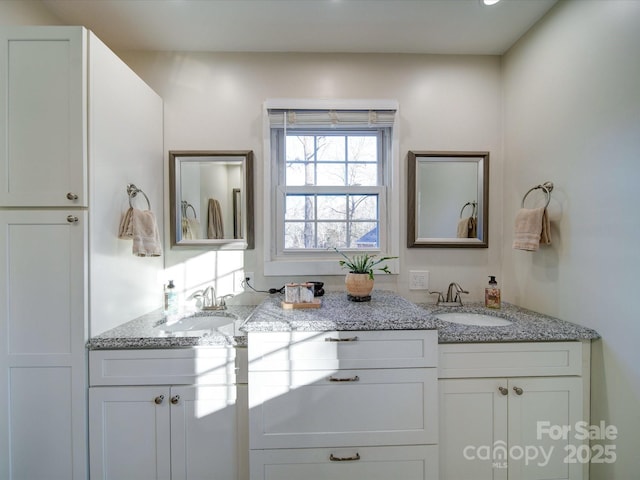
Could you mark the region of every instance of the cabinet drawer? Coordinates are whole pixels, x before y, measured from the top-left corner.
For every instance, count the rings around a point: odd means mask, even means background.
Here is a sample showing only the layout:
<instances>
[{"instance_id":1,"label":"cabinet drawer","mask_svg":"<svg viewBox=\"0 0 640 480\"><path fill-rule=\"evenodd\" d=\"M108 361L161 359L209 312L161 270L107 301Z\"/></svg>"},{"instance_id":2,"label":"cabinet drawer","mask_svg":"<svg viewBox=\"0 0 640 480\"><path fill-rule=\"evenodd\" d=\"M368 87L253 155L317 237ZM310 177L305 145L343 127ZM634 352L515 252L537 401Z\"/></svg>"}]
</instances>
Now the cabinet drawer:
<instances>
[{"instance_id":1,"label":"cabinet drawer","mask_svg":"<svg viewBox=\"0 0 640 480\"><path fill-rule=\"evenodd\" d=\"M351 368L385 368L430 367L437 365L437 330L400 330L396 331L285 332L249 332L249 370L254 371L271 371L295 369L301 370Z\"/></svg>"},{"instance_id":2,"label":"cabinet drawer","mask_svg":"<svg viewBox=\"0 0 640 480\"><path fill-rule=\"evenodd\" d=\"M138 350L96 350L89 353L89 378L91 386L110 385L167 385L190 384L232 384L236 382L235 348L231 347L208 347L206 348Z\"/></svg>"},{"instance_id":3,"label":"cabinet drawer","mask_svg":"<svg viewBox=\"0 0 640 480\"><path fill-rule=\"evenodd\" d=\"M445 344L439 345L439 378L486 377L581 375L582 371L582 342L531 342L527 343Z\"/></svg>"},{"instance_id":4,"label":"cabinet drawer","mask_svg":"<svg viewBox=\"0 0 640 480\"><path fill-rule=\"evenodd\" d=\"M355 445L396 445L437 443L437 372L435 368L421 368L417 369L324 370L267 372L249 372L249 389L250 445L252 449L273 448L344 446Z\"/></svg>"},{"instance_id":5,"label":"cabinet drawer","mask_svg":"<svg viewBox=\"0 0 640 480\"><path fill-rule=\"evenodd\" d=\"M420 445L418 446L360 447L346 448L290 449L251 451L250 457L251 480L319 480L323 479L340 480L369 479L432 480L438 480L438 458L437 445Z\"/></svg>"}]
</instances>

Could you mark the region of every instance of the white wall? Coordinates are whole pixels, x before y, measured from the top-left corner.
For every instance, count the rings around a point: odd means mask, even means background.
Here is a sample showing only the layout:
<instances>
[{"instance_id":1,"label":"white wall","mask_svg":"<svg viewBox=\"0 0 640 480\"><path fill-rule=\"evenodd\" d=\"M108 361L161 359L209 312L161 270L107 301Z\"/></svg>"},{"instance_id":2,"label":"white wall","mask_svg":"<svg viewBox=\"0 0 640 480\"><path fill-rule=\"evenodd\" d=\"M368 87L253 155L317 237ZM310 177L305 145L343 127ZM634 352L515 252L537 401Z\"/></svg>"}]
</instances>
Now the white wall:
<instances>
[{"instance_id":1,"label":"white wall","mask_svg":"<svg viewBox=\"0 0 640 480\"><path fill-rule=\"evenodd\" d=\"M604 420L620 429L619 439L610 443L617 445L617 461L613 464L593 464L592 479L638 479L638 446L640 442L640 305L636 298L640 265L640 223L637 211L640 174L640 1L590 1L574 0L560 2L545 19L507 54L504 60L505 147L504 216L504 296L506 300L596 329L603 336L593 347L592 406L592 424ZM552 196L552 245L534 253L511 250L513 220L523 194L532 186L548 180L556 184Z\"/></svg>"},{"instance_id":2,"label":"white wall","mask_svg":"<svg viewBox=\"0 0 640 480\"><path fill-rule=\"evenodd\" d=\"M429 300L426 292L409 292L407 282L408 266L431 270L431 288L443 289L454 280L472 291L470 297L480 300L487 274L499 275L501 248L501 185L502 174L500 58L471 56L308 54L248 54L119 52L120 56L162 96L165 103L165 150L190 149L250 149L254 151L256 162L256 249L237 256L231 264L228 255L203 254L173 250L167 254L168 267L179 280L179 288L196 288L219 271L225 278L225 286L219 284L218 293L232 287L234 280L242 277L242 269L255 272L257 288L279 287L293 278L263 277L263 224L272 220L265 217L260 207L263 194L264 161L262 131L262 103L268 98L396 99L399 103L401 214L399 238L401 275L377 276L377 287L396 289L416 301ZM408 150L470 150L491 152L490 169L490 249L406 249L406 167ZM344 276L323 277L329 288L343 288Z\"/></svg>"},{"instance_id":3,"label":"white wall","mask_svg":"<svg viewBox=\"0 0 640 480\"><path fill-rule=\"evenodd\" d=\"M0 25L57 25L61 24L60 20L55 16L42 4L40 0L0 0Z\"/></svg>"}]
</instances>

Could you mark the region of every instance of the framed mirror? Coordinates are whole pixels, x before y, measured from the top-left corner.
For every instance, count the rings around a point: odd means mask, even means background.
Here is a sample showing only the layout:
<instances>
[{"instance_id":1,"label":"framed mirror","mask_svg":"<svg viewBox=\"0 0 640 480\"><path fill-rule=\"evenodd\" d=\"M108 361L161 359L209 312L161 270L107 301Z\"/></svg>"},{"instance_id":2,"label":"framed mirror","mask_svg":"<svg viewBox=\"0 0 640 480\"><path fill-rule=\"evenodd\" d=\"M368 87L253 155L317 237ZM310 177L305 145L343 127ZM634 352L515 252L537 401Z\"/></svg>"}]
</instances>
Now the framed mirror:
<instances>
[{"instance_id":1,"label":"framed mirror","mask_svg":"<svg viewBox=\"0 0 640 480\"><path fill-rule=\"evenodd\" d=\"M254 249L253 170L253 151L169 151L170 208L170 238L172 247L203 247L219 249Z\"/></svg>"},{"instance_id":2,"label":"framed mirror","mask_svg":"<svg viewBox=\"0 0 640 480\"><path fill-rule=\"evenodd\" d=\"M489 152L408 151L408 197L407 244L409 248L425 247L488 248Z\"/></svg>"}]
</instances>

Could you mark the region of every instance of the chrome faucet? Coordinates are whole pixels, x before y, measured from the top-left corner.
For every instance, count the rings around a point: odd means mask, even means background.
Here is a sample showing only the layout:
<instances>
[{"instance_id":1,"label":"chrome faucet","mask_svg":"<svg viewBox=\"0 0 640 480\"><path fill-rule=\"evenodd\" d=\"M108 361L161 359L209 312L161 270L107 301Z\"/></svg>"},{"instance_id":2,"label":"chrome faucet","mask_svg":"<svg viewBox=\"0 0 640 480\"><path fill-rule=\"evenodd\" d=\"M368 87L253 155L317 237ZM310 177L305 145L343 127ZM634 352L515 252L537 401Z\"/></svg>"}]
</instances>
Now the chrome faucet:
<instances>
[{"instance_id":1,"label":"chrome faucet","mask_svg":"<svg viewBox=\"0 0 640 480\"><path fill-rule=\"evenodd\" d=\"M226 304L225 299L234 295L225 295L218 299L216 293L215 286L208 286L203 290L199 290L192 293L187 299L197 299L199 308L202 310L222 310L226 309Z\"/></svg>"},{"instance_id":2,"label":"chrome faucet","mask_svg":"<svg viewBox=\"0 0 640 480\"><path fill-rule=\"evenodd\" d=\"M447 295L445 303L454 303L458 305L462 306L462 302L460 294L463 293L468 294L469 292L462 289L460 285L455 282L451 282L448 288ZM455 289L455 297L453 294Z\"/></svg>"},{"instance_id":3,"label":"chrome faucet","mask_svg":"<svg viewBox=\"0 0 640 480\"><path fill-rule=\"evenodd\" d=\"M203 298L203 304L202 309L213 309L217 306L216 297L216 289L212 286L208 286L203 292L202 296Z\"/></svg>"},{"instance_id":4,"label":"chrome faucet","mask_svg":"<svg viewBox=\"0 0 640 480\"><path fill-rule=\"evenodd\" d=\"M451 282L448 287L446 299L442 293L443 292L433 291L429 291L429 294L438 294L437 305L444 306L462 306L461 293L468 294L469 292L464 290L457 282Z\"/></svg>"},{"instance_id":5,"label":"chrome faucet","mask_svg":"<svg viewBox=\"0 0 640 480\"><path fill-rule=\"evenodd\" d=\"M228 294L220 297L219 296L218 303L218 307L222 309L226 309L226 299L235 296L232 294Z\"/></svg>"}]
</instances>

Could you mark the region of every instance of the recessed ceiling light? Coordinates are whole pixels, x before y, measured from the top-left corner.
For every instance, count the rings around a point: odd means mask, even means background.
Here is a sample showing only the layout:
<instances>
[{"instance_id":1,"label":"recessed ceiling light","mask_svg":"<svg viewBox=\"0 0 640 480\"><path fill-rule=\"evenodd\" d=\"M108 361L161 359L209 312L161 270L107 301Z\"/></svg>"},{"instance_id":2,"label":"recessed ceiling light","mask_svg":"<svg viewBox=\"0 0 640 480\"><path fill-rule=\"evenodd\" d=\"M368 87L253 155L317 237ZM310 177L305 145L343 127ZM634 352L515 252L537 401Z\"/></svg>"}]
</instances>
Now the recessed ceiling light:
<instances>
[{"instance_id":1,"label":"recessed ceiling light","mask_svg":"<svg viewBox=\"0 0 640 480\"><path fill-rule=\"evenodd\" d=\"M501 0L482 0L482 3L486 6L491 6L496 4Z\"/></svg>"}]
</instances>

